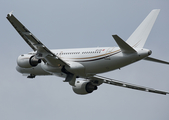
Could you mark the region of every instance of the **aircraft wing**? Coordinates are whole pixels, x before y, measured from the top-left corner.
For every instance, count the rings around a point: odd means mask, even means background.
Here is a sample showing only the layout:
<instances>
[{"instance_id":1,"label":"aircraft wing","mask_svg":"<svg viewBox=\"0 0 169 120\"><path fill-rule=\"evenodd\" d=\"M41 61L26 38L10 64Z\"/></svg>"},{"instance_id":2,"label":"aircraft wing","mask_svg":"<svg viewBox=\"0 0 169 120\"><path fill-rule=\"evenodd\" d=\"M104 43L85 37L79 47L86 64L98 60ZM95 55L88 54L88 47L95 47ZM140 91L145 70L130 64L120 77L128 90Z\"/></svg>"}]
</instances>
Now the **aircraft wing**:
<instances>
[{"instance_id":1,"label":"aircraft wing","mask_svg":"<svg viewBox=\"0 0 169 120\"><path fill-rule=\"evenodd\" d=\"M38 59L42 59L45 63L47 63L52 66L61 66L65 65L66 66L70 66L67 63L53 53L43 44L25 27L21 22L20 24L20 21L16 19L14 15L13 16L12 12L7 15L7 18L9 21L20 35L31 48L35 51L36 51L36 55L34 56Z\"/></svg>"},{"instance_id":2,"label":"aircraft wing","mask_svg":"<svg viewBox=\"0 0 169 120\"><path fill-rule=\"evenodd\" d=\"M169 94L169 92L159 91L161 90L154 90L156 89L141 86L128 83L112 79L96 75L88 79L91 81L91 82L95 84L96 83L100 83L98 85L102 84L103 83L104 83L117 86L122 87L133 89L147 92L155 93L164 95ZM98 81L100 82L95 82Z\"/></svg>"}]
</instances>

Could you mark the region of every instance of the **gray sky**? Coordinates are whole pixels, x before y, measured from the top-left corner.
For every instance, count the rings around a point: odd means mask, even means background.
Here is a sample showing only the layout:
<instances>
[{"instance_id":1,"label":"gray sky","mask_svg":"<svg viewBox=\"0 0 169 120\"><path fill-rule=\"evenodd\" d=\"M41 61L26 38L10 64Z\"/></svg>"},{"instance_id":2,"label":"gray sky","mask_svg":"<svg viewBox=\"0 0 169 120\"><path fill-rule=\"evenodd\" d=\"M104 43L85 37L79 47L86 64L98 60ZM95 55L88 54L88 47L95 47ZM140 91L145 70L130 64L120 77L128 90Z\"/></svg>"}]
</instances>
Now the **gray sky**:
<instances>
[{"instance_id":1,"label":"gray sky","mask_svg":"<svg viewBox=\"0 0 169 120\"><path fill-rule=\"evenodd\" d=\"M118 34L122 39L126 40L152 9L159 8L161 11L146 43L145 48L151 49L154 53L150 56L169 61L169 38L168 34L169 30L169 0L142 0L138 1L134 0L84 0L71 0L73 1L65 0L60 1L54 0L49 0L45 1L37 0L17 0L13 1L7 0L1 0L0 9L0 26L1 44L0 51L1 55L0 70L0 120L54 120L58 119L71 120L81 120L92 119L101 120L105 119L126 120L169 120L169 95L165 96L133 90L118 87L104 84L91 94L85 95L86 96L77 95L73 92L71 86L67 83L62 82L62 78L51 76L37 77L32 80L28 79L20 74L15 69L17 57L22 53L26 53L32 50L18 34L7 20L5 15L14 9L14 15L38 38L49 48L73 48L107 46L117 46L111 35L114 34ZM169 73L168 75L169 66L145 61L140 61L129 66L127 66L121 69L102 74L104 76L131 83L158 89L160 90L169 91Z\"/></svg>"}]
</instances>

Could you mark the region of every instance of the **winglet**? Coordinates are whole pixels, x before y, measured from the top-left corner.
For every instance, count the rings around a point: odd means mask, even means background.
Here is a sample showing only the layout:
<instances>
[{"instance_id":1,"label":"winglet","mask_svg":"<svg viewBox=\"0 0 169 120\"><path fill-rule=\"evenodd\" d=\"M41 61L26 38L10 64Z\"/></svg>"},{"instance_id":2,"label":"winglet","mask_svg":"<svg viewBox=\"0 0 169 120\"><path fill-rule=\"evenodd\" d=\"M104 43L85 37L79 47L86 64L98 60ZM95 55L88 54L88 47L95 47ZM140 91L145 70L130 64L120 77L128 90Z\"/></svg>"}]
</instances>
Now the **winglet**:
<instances>
[{"instance_id":1,"label":"winglet","mask_svg":"<svg viewBox=\"0 0 169 120\"><path fill-rule=\"evenodd\" d=\"M117 35L112 35L112 36L115 40L118 45L123 53L134 53L137 51L135 50L123 40Z\"/></svg>"},{"instance_id":2,"label":"winglet","mask_svg":"<svg viewBox=\"0 0 169 120\"><path fill-rule=\"evenodd\" d=\"M13 11L12 11L6 16L10 17L12 15Z\"/></svg>"}]
</instances>

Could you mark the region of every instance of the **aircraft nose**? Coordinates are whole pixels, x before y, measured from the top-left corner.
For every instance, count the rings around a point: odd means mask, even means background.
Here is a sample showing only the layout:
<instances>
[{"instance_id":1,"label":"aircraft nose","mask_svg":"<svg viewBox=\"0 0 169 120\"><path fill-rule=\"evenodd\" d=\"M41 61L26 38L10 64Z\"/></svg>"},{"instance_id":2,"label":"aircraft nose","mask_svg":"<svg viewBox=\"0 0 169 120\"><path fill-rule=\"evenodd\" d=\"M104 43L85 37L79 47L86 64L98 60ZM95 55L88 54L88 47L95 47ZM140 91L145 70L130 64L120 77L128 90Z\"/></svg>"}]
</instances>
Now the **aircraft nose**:
<instances>
[{"instance_id":1,"label":"aircraft nose","mask_svg":"<svg viewBox=\"0 0 169 120\"><path fill-rule=\"evenodd\" d=\"M151 55L152 53L152 51L150 49L148 52L148 55Z\"/></svg>"}]
</instances>

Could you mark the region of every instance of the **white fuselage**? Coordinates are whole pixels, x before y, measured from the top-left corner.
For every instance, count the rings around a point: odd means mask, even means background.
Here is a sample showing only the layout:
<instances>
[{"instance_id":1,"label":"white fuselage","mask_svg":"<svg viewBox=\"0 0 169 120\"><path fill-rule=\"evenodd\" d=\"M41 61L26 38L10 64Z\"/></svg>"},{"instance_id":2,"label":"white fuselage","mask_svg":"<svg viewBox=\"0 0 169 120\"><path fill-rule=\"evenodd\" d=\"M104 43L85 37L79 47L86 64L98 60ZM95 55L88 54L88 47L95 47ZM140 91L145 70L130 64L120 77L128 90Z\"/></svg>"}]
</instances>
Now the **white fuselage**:
<instances>
[{"instance_id":1,"label":"white fuselage","mask_svg":"<svg viewBox=\"0 0 169 120\"><path fill-rule=\"evenodd\" d=\"M73 69L69 71L73 72L79 77L85 78L89 76L92 76L99 73L102 73L117 69L142 59L150 55L152 51L145 49L141 48L134 49L138 52L136 53L131 54L121 52L121 49L118 47L99 47L95 48L90 48L70 49L63 49L51 50L52 52L67 63L78 69ZM43 62L42 62L35 67L27 68L23 68L18 66L16 67L17 71L23 74L46 75L56 75L62 77L66 77L66 74L65 74L61 71L61 67L53 67L49 66ZM32 53L24 54L22 59L29 59L28 55L29 56L35 55L34 54L34 52L30 52Z\"/></svg>"},{"instance_id":2,"label":"white fuselage","mask_svg":"<svg viewBox=\"0 0 169 120\"><path fill-rule=\"evenodd\" d=\"M16 66L17 71L21 73L29 78L34 78L39 75L55 75L61 77L65 77L64 82L68 82L72 87L73 91L77 94L83 95L91 93L96 90L100 85L104 83L117 86L122 87L138 90L165 95L169 93L167 92L132 84L104 77L97 74L115 70L140 60L144 59L150 61L166 64L169 64L168 62L153 58L147 56L151 55L151 51L143 48L149 34L157 17L160 10L156 9L150 12L150 13L139 26L126 41L125 41L117 35L111 35L114 39L118 46L119 47L102 47L90 48L68 49L62 49L50 50L38 39L12 14L12 12L7 15L7 18L12 25L21 36L28 45L32 48L34 52L31 52L27 54L23 54L18 57L17 62L17 68ZM75 80L80 77L84 80Z\"/></svg>"}]
</instances>

